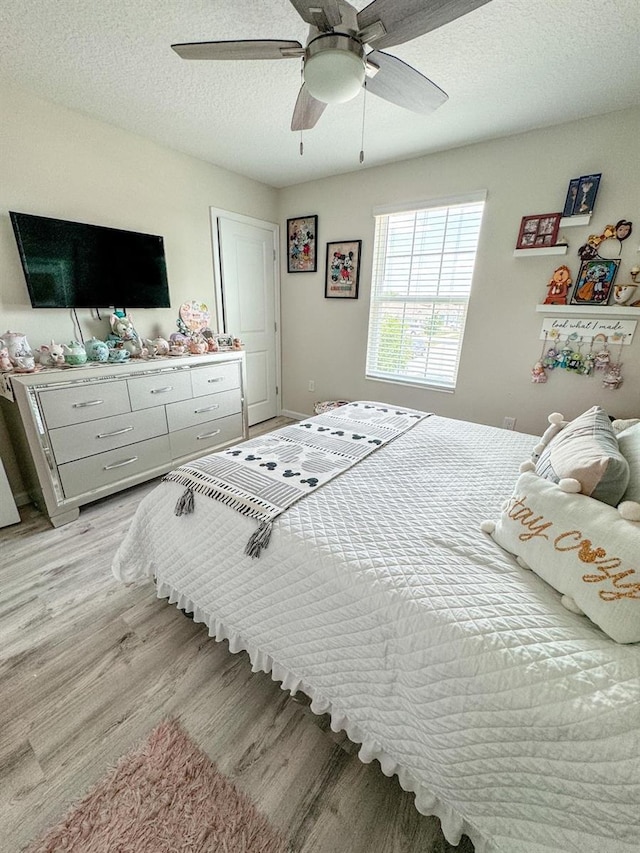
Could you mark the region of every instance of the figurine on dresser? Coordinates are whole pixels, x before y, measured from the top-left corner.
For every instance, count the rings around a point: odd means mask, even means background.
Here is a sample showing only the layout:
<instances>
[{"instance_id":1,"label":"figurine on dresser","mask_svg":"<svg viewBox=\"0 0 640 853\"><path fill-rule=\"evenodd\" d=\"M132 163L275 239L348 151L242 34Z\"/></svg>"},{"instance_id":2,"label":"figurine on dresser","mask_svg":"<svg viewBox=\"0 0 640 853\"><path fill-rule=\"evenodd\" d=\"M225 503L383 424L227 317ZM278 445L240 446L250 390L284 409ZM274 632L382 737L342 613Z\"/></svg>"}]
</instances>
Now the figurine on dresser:
<instances>
[{"instance_id":1,"label":"figurine on dresser","mask_svg":"<svg viewBox=\"0 0 640 853\"><path fill-rule=\"evenodd\" d=\"M114 312L110 317L111 332L108 339L109 347L113 348L123 349L127 351L131 357L140 357L143 353L144 347L137 332L136 332L131 315Z\"/></svg>"},{"instance_id":2,"label":"figurine on dresser","mask_svg":"<svg viewBox=\"0 0 640 853\"><path fill-rule=\"evenodd\" d=\"M39 363L44 366L55 367L65 363L65 359L63 346L60 344L56 344L52 338L50 345L43 345L35 352L39 357Z\"/></svg>"},{"instance_id":3,"label":"figurine on dresser","mask_svg":"<svg viewBox=\"0 0 640 853\"><path fill-rule=\"evenodd\" d=\"M0 349L6 349L10 360L11 368L17 372L33 372L35 368L35 358L29 345L25 334L21 332L15 332L7 330L0 339Z\"/></svg>"},{"instance_id":4,"label":"figurine on dresser","mask_svg":"<svg viewBox=\"0 0 640 853\"><path fill-rule=\"evenodd\" d=\"M11 371L13 366L10 359L8 350L5 346L0 349L0 371Z\"/></svg>"},{"instance_id":5,"label":"figurine on dresser","mask_svg":"<svg viewBox=\"0 0 640 853\"><path fill-rule=\"evenodd\" d=\"M85 364L87 360L87 354L83 344L75 340L71 340L68 345L63 345L64 358L65 364L75 367Z\"/></svg>"},{"instance_id":6,"label":"figurine on dresser","mask_svg":"<svg viewBox=\"0 0 640 853\"><path fill-rule=\"evenodd\" d=\"M93 337L85 343L85 349L88 361L103 363L108 361L109 355L109 347L106 342L99 340Z\"/></svg>"}]
</instances>

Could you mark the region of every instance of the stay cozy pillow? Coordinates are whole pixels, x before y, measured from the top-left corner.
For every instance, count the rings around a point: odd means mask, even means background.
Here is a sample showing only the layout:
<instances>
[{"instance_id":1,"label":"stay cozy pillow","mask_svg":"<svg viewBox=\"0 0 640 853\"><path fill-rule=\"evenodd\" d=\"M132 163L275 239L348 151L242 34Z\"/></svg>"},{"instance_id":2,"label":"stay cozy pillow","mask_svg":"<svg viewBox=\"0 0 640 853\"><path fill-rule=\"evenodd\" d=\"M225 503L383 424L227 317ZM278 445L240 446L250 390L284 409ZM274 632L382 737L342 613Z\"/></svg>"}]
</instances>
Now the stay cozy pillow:
<instances>
[{"instance_id":1,"label":"stay cozy pillow","mask_svg":"<svg viewBox=\"0 0 640 853\"><path fill-rule=\"evenodd\" d=\"M585 614L616 642L625 643L640 642L640 524L621 517L618 511L581 494L565 493L556 485L531 472L525 472L519 477L514 491L496 523L483 522L482 529L490 533L499 545L519 558L520 562L564 595L563 604L569 608Z\"/></svg>"},{"instance_id":2,"label":"stay cozy pillow","mask_svg":"<svg viewBox=\"0 0 640 853\"><path fill-rule=\"evenodd\" d=\"M565 426L542 450L535 466L536 474L555 483L568 479L575 479L580 486L579 491L607 504L615 505L621 500L629 481L629 464L622 454L608 416L600 406L594 406Z\"/></svg>"}]
</instances>

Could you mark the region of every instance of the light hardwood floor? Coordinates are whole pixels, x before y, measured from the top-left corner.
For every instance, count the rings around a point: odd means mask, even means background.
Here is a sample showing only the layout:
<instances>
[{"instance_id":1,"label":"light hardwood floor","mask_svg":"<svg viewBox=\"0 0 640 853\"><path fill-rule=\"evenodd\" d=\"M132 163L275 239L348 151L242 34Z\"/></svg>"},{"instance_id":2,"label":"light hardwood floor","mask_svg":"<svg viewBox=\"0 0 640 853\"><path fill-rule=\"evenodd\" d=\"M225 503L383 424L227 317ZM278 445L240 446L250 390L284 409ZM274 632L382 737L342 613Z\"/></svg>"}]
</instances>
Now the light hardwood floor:
<instances>
[{"instance_id":1,"label":"light hardwood floor","mask_svg":"<svg viewBox=\"0 0 640 853\"><path fill-rule=\"evenodd\" d=\"M327 717L317 717L263 673L252 674L247 654L230 655L227 644L209 640L206 629L157 597L151 582L123 586L110 573L110 559L141 498L155 485L153 481L83 508L78 521L54 530L34 508L22 509L22 523L0 531L0 852L15 853L54 822L129 749L138 744L161 718L177 716L196 742L289 839L294 853L472 853L473 847L466 837L456 849L443 840L437 819L420 816L395 778L385 778L376 762L365 766L356 758L357 747L330 730ZM254 435L286 422L281 418L251 430Z\"/></svg>"}]
</instances>

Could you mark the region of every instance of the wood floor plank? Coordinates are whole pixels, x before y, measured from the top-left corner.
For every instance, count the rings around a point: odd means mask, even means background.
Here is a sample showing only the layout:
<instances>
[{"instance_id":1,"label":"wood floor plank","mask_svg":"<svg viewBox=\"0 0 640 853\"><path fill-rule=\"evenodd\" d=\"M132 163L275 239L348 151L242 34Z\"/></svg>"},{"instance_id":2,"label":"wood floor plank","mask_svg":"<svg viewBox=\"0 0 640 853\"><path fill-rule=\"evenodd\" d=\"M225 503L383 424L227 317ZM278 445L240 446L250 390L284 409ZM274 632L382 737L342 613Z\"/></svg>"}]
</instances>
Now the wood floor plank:
<instances>
[{"instance_id":1,"label":"wood floor plank","mask_svg":"<svg viewBox=\"0 0 640 853\"><path fill-rule=\"evenodd\" d=\"M303 696L293 698L265 673L252 673L247 653L229 654L227 643L210 640L207 629L157 597L152 581L123 585L110 574L111 559L139 502L156 484L152 481L82 508L79 520L55 530L33 507L22 508L22 523L0 530L0 698L0 852L14 853L52 824L162 719L175 716L208 755L287 836L295 853L473 853L467 838L455 849L444 840L437 819L418 815L411 795L401 790L395 777L386 779L376 762L363 766L346 734L331 732L328 715L314 716ZM252 429L258 435L289 421L282 419Z\"/></svg>"}]
</instances>

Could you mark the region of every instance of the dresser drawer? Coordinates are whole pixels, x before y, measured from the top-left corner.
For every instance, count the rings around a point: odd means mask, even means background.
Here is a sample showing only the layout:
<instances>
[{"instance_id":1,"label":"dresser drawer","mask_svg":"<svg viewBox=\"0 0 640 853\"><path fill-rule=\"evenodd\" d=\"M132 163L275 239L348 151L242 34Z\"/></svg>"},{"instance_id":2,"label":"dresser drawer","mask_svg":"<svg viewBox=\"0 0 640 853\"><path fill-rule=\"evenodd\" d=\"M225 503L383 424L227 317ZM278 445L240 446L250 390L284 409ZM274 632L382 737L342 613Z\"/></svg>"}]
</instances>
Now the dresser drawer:
<instances>
[{"instance_id":1,"label":"dresser drawer","mask_svg":"<svg viewBox=\"0 0 640 853\"><path fill-rule=\"evenodd\" d=\"M132 410L138 410L148 408L191 398L191 382L189 371L169 371L165 373L130 379L127 382Z\"/></svg>"},{"instance_id":2,"label":"dresser drawer","mask_svg":"<svg viewBox=\"0 0 640 853\"><path fill-rule=\"evenodd\" d=\"M217 392L240 387L240 366L238 362L204 366L192 370L192 387L194 396L202 396Z\"/></svg>"},{"instance_id":3,"label":"dresser drawer","mask_svg":"<svg viewBox=\"0 0 640 853\"><path fill-rule=\"evenodd\" d=\"M175 461L187 456L204 455L216 446L242 440L243 436L243 427L242 414L238 413L175 432L169 434L172 456Z\"/></svg>"},{"instance_id":4,"label":"dresser drawer","mask_svg":"<svg viewBox=\"0 0 640 853\"><path fill-rule=\"evenodd\" d=\"M40 392L39 397L40 403L48 429L86 422L130 411L129 397L125 382L97 383L80 384L72 387L53 389Z\"/></svg>"},{"instance_id":5,"label":"dresser drawer","mask_svg":"<svg viewBox=\"0 0 640 853\"><path fill-rule=\"evenodd\" d=\"M170 451L168 435L163 435L144 441L61 465L58 470L65 497L70 498L152 471L161 466L167 466L170 462Z\"/></svg>"},{"instance_id":6,"label":"dresser drawer","mask_svg":"<svg viewBox=\"0 0 640 853\"><path fill-rule=\"evenodd\" d=\"M49 431L49 437L56 461L58 465L162 435L168 432L164 407L156 407L151 409L128 413L83 424L77 424Z\"/></svg>"},{"instance_id":7,"label":"dresser drawer","mask_svg":"<svg viewBox=\"0 0 640 853\"><path fill-rule=\"evenodd\" d=\"M167 417L168 427L170 432L193 426L241 411L241 398L238 389L228 391L195 398L189 400L171 404L167 406Z\"/></svg>"}]
</instances>

